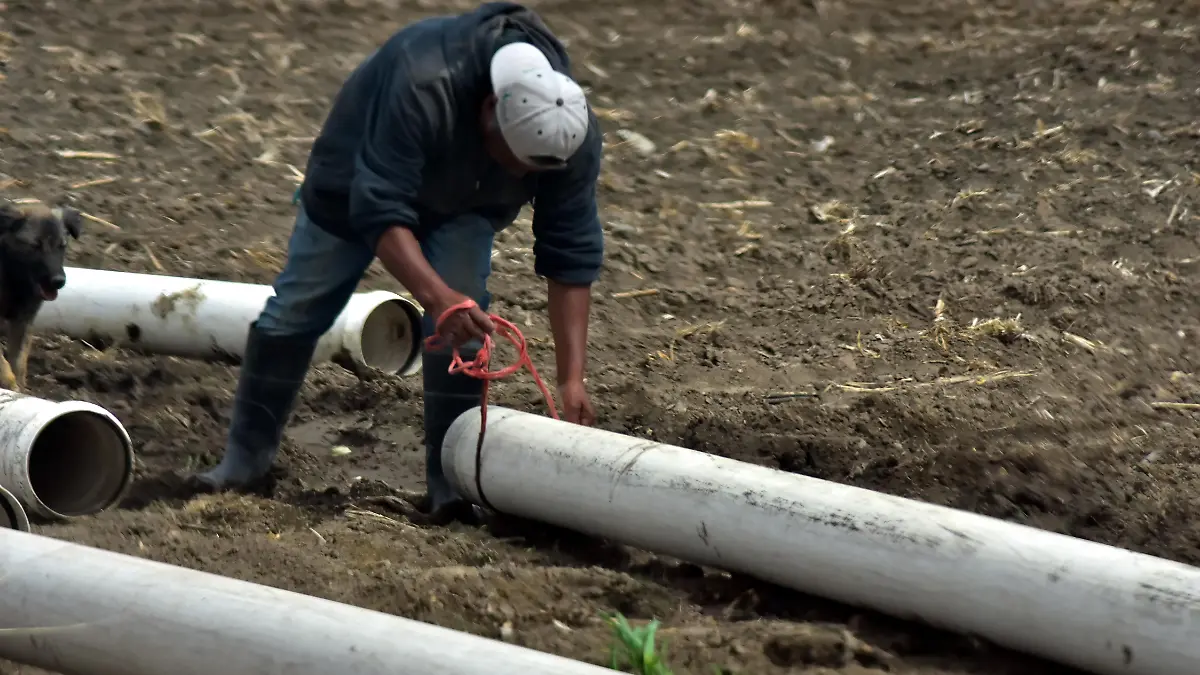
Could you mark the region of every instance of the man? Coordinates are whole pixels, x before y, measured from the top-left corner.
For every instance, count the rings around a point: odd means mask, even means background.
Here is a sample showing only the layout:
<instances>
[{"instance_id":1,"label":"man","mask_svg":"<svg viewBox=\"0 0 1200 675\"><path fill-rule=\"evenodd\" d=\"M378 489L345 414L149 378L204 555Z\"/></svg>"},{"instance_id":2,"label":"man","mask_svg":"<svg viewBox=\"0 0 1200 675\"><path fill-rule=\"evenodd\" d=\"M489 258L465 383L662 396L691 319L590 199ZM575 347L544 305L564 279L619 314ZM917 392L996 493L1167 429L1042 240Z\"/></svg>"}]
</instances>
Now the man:
<instances>
[{"instance_id":1,"label":"man","mask_svg":"<svg viewBox=\"0 0 1200 675\"><path fill-rule=\"evenodd\" d=\"M495 233L512 224L524 203L533 203L534 271L548 280L548 310L556 352L558 393L565 420L590 426L595 416L583 382L591 289L603 262L603 237L595 197L601 158L601 131L580 87L570 77L566 50L533 11L516 4L497 1L460 15L428 18L402 28L353 72L344 84L311 151L285 266L274 284L276 293L250 328L224 456L218 466L191 478L197 490L253 489L267 477L319 337L331 327L375 257L422 304L424 334L433 334L435 322L448 309L470 298L478 306L454 314L441 328L448 347L423 353L427 495L424 509L435 523L474 514L441 472L441 445L448 427L462 412L481 404L482 380L448 373L453 345L469 361L494 327L488 316L490 260Z\"/></svg>"}]
</instances>

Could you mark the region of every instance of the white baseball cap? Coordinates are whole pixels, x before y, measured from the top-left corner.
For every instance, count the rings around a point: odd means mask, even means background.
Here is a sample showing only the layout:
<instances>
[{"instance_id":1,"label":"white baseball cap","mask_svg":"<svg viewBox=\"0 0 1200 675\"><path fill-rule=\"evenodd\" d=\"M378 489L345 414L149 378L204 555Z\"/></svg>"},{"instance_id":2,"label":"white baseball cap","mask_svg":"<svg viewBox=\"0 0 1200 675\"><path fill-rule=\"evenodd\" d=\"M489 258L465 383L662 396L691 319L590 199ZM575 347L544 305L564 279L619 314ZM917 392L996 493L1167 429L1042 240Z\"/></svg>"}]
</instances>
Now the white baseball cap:
<instances>
[{"instance_id":1,"label":"white baseball cap","mask_svg":"<svg viewBox=\"0 0 1200 675\"><path fill-rule=\"evenodd\" d=\"M555 71L541 50L529 43L513 42L498 49L491 60L490 74L494 92L497 97L496 118L501 134L509 148L518 159L533 166L561 166L581 147L588 132L589 116L585 94L577 83L565 74Z\"/></svg>"}]
</instances>

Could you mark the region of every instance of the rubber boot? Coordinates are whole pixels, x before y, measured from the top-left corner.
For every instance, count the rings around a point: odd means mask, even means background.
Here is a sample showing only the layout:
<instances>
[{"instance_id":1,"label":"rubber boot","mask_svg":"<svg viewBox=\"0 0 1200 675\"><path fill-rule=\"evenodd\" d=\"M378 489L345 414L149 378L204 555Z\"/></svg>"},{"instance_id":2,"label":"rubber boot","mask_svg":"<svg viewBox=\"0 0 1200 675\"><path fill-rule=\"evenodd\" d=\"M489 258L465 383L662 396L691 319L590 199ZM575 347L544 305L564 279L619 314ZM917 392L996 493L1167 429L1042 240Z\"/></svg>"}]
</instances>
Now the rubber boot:
<instances>
[{"instance_id":1,"label":"rubber boot","mask_svg":"<svg viewBox=\"0 0 1200 675\"><path fill-rule=\"evenodd\" d=\"M482 404L483 380L464 375L448 373L452 357L447 354L434 354L424 353L422 366L424 389L424 423L425 431L427 496L425 504L429 520L435 524L445 524L453 520L473 523L479 520L480 512L456 492L447 479L442 468L442 445L449 427L463 412ZM460 354L468 362L474 354Z\"/></svg>"},{"instance_id":2,"label":"rubber boot","mask_svg":"<svg viewBox=\"0 0 1200 675\"><path fill-rule=\"evenodd\" d=\"M257 330L257 323L251 324L235 397L225 453L220 463L209 471L192 476L190 482L196 491L252 490L265 483L281 443L283 432L309 367L318 340L306 336L302 338L269 336Z\"/></svg>"}]
</instances>

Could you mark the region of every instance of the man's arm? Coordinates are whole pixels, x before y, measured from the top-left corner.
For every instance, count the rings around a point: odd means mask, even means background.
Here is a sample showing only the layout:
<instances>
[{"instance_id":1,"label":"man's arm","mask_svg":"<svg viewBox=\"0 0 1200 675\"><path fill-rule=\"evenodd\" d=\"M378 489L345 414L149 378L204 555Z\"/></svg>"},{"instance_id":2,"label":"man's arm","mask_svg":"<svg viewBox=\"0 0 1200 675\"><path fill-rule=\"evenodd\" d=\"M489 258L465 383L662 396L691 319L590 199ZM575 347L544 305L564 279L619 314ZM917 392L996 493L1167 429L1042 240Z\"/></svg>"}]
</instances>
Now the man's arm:
<instances>
[{"instance_id":1,"label":"man's arm","mask_svg":"<svg viewBox=\"0 0 1200 675\"><path fill-rule=\"evenodd\" d=\"M590 285L571 285L561 284L551 279L548 283L548 311L556 349L557 384L561 387L573 383L582 383L586 370L586 352L590 307Z\"/></svg>"},{"instance_id":2,"label":"man's arm","mask_svg":"<svg viewBox=\"0 0 1200 675\"><path fill-rule=\"evenodd\" d=\"M590 287L597 278L603 262L604 240L596 200L596 186L602 160L601 133L592 114L589 136L568 169L541 174L534 204L533 231L534 235L535 273L548 279L548 307L556 351L557 380L560 387L570 384L581 384L584 377L590 308Z\"/></svg>"},{"instance_id":3,"label":"man's arm","mask_svg":"<svg viewBox=\"0 0 1200 675\"><path fill-rule=\"evenodd\" d=\"M414 207L420 188L429 140L434 132L418 84L412 81L402 59L383 78L366 112L364 141L356 159L355 175L350 190L350 222L372 249L383 265L414 297L428 311L438 312L464 299L445 283L425 258L413 230L419 227L419 217ZM467 325L459 328L463 339L477 334ZM490 327L490 321L484 316L475 320Z\"/></svg>"}]
</instances>

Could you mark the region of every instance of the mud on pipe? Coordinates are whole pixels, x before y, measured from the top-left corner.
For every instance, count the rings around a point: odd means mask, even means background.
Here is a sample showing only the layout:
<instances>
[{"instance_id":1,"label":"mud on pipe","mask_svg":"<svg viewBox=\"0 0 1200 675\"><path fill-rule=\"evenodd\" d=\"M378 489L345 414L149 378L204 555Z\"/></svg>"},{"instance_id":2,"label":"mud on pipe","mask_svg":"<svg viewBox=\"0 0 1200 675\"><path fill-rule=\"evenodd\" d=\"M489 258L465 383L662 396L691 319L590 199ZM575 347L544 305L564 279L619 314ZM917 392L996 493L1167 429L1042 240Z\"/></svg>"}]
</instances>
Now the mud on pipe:
<instances>
[{"instance_id":1,"label":"mud on pipe","mask_svg":"<svg viewBox=\"0 0 1200 675\"><path fill-rule=\"evenodd\" d=\"M269 285L66 267L67 283L55 302L45 304L32 325L40 331L63 334L76 339L123 345L143 352L236 363L241 360L250 326L275 290ZM408 376L420 371L420 306L395 293L380 290L355 293L330 329L320 339L312 362L333 361L355 372L374 371Z\"/></svg>"}]
</instances>

